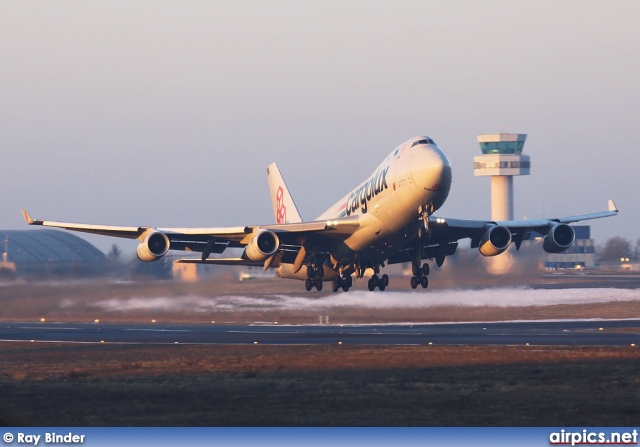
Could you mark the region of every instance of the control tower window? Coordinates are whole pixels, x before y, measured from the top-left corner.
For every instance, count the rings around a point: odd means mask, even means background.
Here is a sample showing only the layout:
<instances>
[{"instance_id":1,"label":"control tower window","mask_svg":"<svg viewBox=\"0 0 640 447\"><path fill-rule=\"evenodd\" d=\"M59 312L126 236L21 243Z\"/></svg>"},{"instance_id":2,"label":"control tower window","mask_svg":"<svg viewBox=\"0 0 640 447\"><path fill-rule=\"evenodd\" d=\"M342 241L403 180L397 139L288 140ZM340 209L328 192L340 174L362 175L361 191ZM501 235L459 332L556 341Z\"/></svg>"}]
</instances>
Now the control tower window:
<instances>
[{"instance_id":1,"label":"control tower window","mask_svg":"<svg viewBox=\"0 0 640 447\"><path fill-rule=\"evenodd\" d=\"M480 143L481 149L484 154L513 154L517 155L521 154L523 149L524 141L514 141L510 142L486 142Z\"/></svg>"}]
</instances>

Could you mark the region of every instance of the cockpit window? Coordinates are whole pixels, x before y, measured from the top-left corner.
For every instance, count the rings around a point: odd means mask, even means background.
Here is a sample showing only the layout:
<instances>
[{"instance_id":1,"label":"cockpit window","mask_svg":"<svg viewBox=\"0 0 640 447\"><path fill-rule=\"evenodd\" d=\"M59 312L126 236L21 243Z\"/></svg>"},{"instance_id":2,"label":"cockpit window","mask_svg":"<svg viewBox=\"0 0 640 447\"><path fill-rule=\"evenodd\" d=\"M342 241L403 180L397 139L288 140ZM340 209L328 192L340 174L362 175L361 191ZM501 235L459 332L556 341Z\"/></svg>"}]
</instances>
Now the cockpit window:
<instances>
[{"instance_id":1,"label":"cockpit window","mask_svg":"<svg viewBox=\"0 0 640 447\"><path fill-rule=\"evenodd\" d=\"M432 139L428 138L429 139L425 139L414 142L411 147L422 144L435 144L435 143Z\"/></svg>"}]
</instances>

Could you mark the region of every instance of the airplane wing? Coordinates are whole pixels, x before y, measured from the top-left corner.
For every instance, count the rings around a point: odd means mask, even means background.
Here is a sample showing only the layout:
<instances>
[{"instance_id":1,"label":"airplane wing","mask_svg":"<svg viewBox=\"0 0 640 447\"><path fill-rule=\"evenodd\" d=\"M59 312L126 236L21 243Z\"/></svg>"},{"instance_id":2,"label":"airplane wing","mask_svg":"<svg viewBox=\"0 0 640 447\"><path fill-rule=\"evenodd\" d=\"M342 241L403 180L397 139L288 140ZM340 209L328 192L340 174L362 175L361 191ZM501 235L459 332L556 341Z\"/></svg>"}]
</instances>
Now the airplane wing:
<instances>
[{"instance_id":1,"label":"airplane wing","mask_svg":"<svg viewBox=\"0 0 640 447\"><path fill-rule=\"evenodd\" d=\"M331 248L357 231L361 224L362 214L332 220L237 227L185 228L168 228L95 225L34 219L22 209L23 216L29 225L39 225L122 238L139 239L145 252L137 252L140 258L147 261L157 259L165 254L169 249L203 253L200 259L183 259L178 262L254 266L275 267L283 263L293 264L297 271L308 256L304 245L313 245L318 252L329 253ZM387 264L392 264L433 258L440 267L446 257L455 253L460 239L470 238L472 248L478 248L486 257L501 253L513 242L518 250L523 240L531 239L533 233L545 236L545 250L551 253L563 251L573 243L574 234L568 223L617 215L618 210L612 200L607 211L566 217L534 220L495 221L452 219L431 216L428 221L427 230L422 232L401 249L387 259ZM280 240L277 250L257 260L245 255L239 258L209 258L210 253L222 253L228 248L246 248L258 234L266 231L274 234Z\"/></svg>"},{"instance_id":2,"label":"airplane wing","mask_svg":"<svg viewBox=\"0 0 640 447\"><path fill-rule=\"evenodd\" d=\"M574 234L572 230L566 230L565 226L570 223L613 216L617 215L618 209L613 201L609 199L607 211L587 214L555 218L531 220L494 221L470 220L430 216L428 223L428 229L422 238L417 237L400 251L388 259L389 264L407 262L418 259L435 259L439 267L444 262L444 258L455 253L458 245L458 240L467 238L471 239L471 248L480 248L482 254L489 256L497 254L505 250L512 241L518 250L523 240L528 240L537 235L550 236L546 250L550 252L560 252L573 243Z\"/></svg>"},{"instance_id":3,"label":"airplane wing","mask_svg":"<svg viewBox=\"0 0 640 447\"><path fill-rule=\"evenodd\" d=\"M169 243L168 249L201 252L206 255L200 262L204 261L210 253L222 253L227 247L240 248L249 244L257 232L261 230L267 230L276 234L280 242L282 251L293 250L298 251L302 245L310 241L314 242L320 246L330 246L347 238L359 228L360 224L358 215L326 221L320 221L235 227L181 228L160 228L145 226L117 226L86 224L33 219L23 208L22 213L28 225L36 225L60 228L75 231L114 237L144 240L152 234L159 233L165 235ZM237 264L244 260L247 265L263 265L252 261L240 258L228 258L228 264Z\"/></svg>"}]
</instances>

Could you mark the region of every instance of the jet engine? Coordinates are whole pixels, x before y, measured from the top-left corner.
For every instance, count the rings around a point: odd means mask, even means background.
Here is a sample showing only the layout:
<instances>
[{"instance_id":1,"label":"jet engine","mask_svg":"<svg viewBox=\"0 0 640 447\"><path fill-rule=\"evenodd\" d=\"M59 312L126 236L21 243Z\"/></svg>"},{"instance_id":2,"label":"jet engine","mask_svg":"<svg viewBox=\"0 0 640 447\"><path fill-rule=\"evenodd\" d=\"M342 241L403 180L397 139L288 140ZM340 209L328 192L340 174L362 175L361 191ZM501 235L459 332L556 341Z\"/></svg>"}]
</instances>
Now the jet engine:
<instances>
[{"instance_id":1,"label":"jet engine","mask_svg":"<svg viewBox=\"0 0 640 447\"><path fill-rule=\"evenodd\" d=\"M257 232L245 249L245 254L247 258L253 261L264 261L275 253L278 249L280 244L277 236L274 232L263 229Z\"/></svg>"},{"instance_id":2,"label":"jet engine","mask_svg":"<svg viewBox=\"0 0 640 447\"><path fill-rule=\"evenodd\" d=\"M142 261L149 262L158 260L166 254L170 247L170 242L168 238L163 232L153 231L148 233L142 242L137 246L137 256Z\"/></svg>"},{"instance_id":3,"label":"jet engine","mask_svg":"<svg viewBox=\"0 0 640 447\"><path fill-rule=\"evenodd\" d=\"M543 242L543 249L548 253L559 253L571 247L575 239L575 231L570 225L564 224L559 224L552 227L546 235Z\"/></svg>"},{"instance_id":4,"label":"jet engine","mask_svg":"<svg viewBox=\"0 0 640 447\"><path fill-rule=\"evenodd\" d=\"M507 227L499 225L494 225L488 229L480 241L479 248L480 253L485 256L495 256L501 254L507 249L511 242L511 232Z\"/></svg>"}]
</instances>

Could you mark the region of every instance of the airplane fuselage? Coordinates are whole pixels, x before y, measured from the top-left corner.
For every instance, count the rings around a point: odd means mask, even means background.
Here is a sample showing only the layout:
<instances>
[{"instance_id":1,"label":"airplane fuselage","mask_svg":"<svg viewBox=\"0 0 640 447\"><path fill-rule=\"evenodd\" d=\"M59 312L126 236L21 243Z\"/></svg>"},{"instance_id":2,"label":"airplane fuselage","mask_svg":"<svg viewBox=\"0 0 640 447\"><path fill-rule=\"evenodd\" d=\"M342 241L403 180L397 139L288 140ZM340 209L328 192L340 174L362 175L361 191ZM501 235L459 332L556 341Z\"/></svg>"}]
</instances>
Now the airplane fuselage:
<instances>
[{"instance_id":1,"label":"airplane fuselage","mask_svg":"<svg viewBox=\"0 0 640 447\"><path fill-rule=\"evenodd\" d=\"M360 215L360 226L356 231L331 251L331 264L349 265L357 262L365 265L369 262L376 265L404 246L415 235L420 223L418 218L422 212L433 213L443 205L449 193L452 179L451 165L449 160L440 148L428 137L418 137L407 141L392 151L368 178L319 216L316 220L329 220L356 215ZM290 265L283 265L277 269L279 276L302 279L307 278L305 268L295 275ZM337 275L333 269L327 268L325 272L328 280Z\"/></svg>"}]
</instances>

